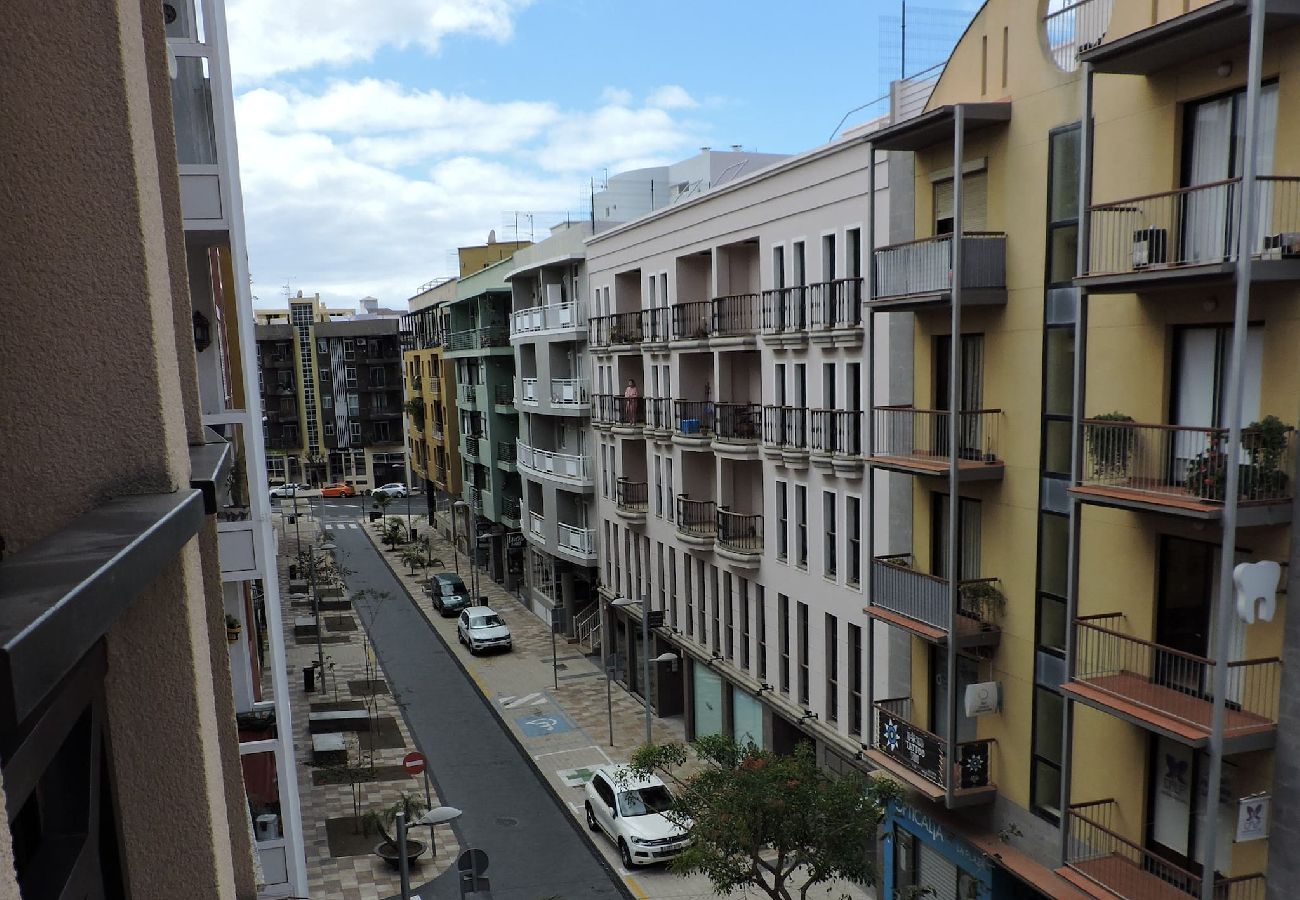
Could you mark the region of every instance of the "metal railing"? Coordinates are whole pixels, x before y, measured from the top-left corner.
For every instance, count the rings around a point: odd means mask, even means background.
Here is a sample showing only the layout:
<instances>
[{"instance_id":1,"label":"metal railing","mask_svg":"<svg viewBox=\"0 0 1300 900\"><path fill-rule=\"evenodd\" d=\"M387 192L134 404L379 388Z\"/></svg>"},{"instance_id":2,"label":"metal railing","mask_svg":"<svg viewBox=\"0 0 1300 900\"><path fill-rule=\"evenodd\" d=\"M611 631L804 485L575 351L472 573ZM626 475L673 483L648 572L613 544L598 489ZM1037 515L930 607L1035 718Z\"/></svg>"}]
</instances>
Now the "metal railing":
<instances>
[{"instance_id":1,"label":"metal railing","mask_svg":"<svg viewBox=\"0 0 1300 900\"><path fill-rule=\"evenodd\" d=\"M871 604L923 623L947 633L949 625L950 580L946 578L918 571L910 553L876 557L872 564L872 597ZM958 610L959 618L966 618L975 629L986 630L996 627L1000 610L992 607L988 602L977 600L975 591L971 590L971 600L966 599L967 591L976 585L993 583L996 579L965 579L958 582L959 599Z\"/></svg>"},{"instance_id":2,"label":"metal railing","mask_svg":"<svg viewBox=\"0 0 1300 900\"><path fill-rule=\"evenodd\" d=\"M498 441L496 445L498 462L503 462L512 463L516 461L516 447L513 443L506 441Z\"/></svg>"},{"instance_id":3,"label":"metal railing","mask_svg":"<svg viewBox=\"0 0 1300 900\"><path fill-rule=\"evenodd\" d=\"M712 315L711 304L707 300L674 304L671 308L672 328L672 339L677 340L700 340L709 338Z\"/></svg>"},{"instance_id":4,"label":"metal railing","mask_svg":"<svg viewBox=\"0 0 1300 900\"><path fill-rule=\"evenodd\" d=\"M470 507L475 513L479 514L483 513L485 503L484 496L485 492L480 488L472 485L468 490Z\"/></svg>"},{"instance_id":5,"label":"metal railing","mask_svg":"<svg viewBox=\"0 0 1300 900\"><path fill-rule=\"evenodd\" d=\"M514 406L514 386L513 382L508 382L495 385L494 390L494 401L496 405L509 406Z\"/></svg>"},{"instance_id":6,"label":"metal railing","mask_svg":"<svg viewBox=\"0 0 1300 900\"><path fill-rule=\"evenodd\" d=\"M794 286L762 291L762 330L766 333L796 332L806 330L808 325L807 306L808 287L804 286Z\"/></svg>"},{"instance_id":7,"label":"metal railing","mask_svg":"<svg viewBox=\"0 0 1300 900\"><path fill-rule=\"evenodd\" d=\"M767 405L763 409L763 443L768 446L791 450L808 450L808 409L801 407Z\"/></svg>"},{"instance_id":8,"label":"metal railing","mask_svg":"<svg viewBox=\"0 0 1300 900\"><path fill-rule=\"evenodd\" d=\"M516 443L516 451L517 465L541 474L577 481L588 481L591 476L591 465L588 457L584 455L554 452L533 448L519 439Z\"/></svg>"},{"instance_id":9,"label":"metal railing","mask_svg":"<svg viewBox=\"0 0 1300 900\"><path fill-rule=\"evenodd\" d=\"M645 398L632 398L611 394L602 394L593 397L593 419L597 424L608 425L640 426L645 424Z\"/></svg>"},{"instance_id":10,"label":"metal railing","mask_svg":"<svg viewBox=\"0 0 1300 900\"><path fill-rule=\"evenodd\" d=\"M667 305L643 310L642 315L643 321L642 325L644 342L657 343L665 343L671 339L671 320L670 309Z\"/></svg>"},{"instance_id":11,"label":"metal railing","mask_svg":"<svg viewBox=\"0 0 1300 900\"><path fill-rule=\"evenodd\" d=\"M505 347L509 345L509 330L506 324L495 324L481 327L477 331L476 338L477 342L476 346L480 348Z\"/></svg>"},{"instance_id":12,"label":"metal railing","mask_svg":"<svg viewBox=\"0 0 1300 900\"><path fill-rule=\"evenodd\" d=\"M762 428L762 405L754 403L717 403L715 410L715 436L721 439L731 441L756 442L760 439Z\"/></svg>"},{"instance_id":13,"label":"metal railing","mask_svg":"<svg viewBox=\"0 0 1300 900\"><path fill-rule=\"evenodd\" d=\"M946 459L950 456L950 412L946 410L925 410L903 405L874 408L875 422L873 456L903 457L921 460ZM959 459L986 462L998 460L998 430L1001 417L1001 409L963 411L959 414L957 455Z\"/></svg>"},{"instance_id":14,"label":"metal railing","mask_svg":"<svg viewBox=\"0 0 1300 900\"><path fill-rule=\"evenodd\" d=\"M759 332L761 323L761 306L760 295L756 293L745 293L714 298L711 302L711 319L710 334L714 337L730 337L755 335Z\"/></svg>"},{"instance_id":15,"label":"metal railing","mask_svg":"<svg viewBox=\"0 0 1300 900\"><path fill-rule=\"evenodd\" d=\"M1076 618L1074 627L1076 649L1071 678L1130 703L1203 729L1209 729L1213 689L1214 661L1121 633L1117 629L1123 616L1121 612ZM1280 693L1281 661L1276 658L1230 661L1225 699L1229 712L1225 722L1225 734L1256 730L1278 722Z\"/></svg>"},{"instance_id":16,"label":"metal railing","mask_svg":"<svg viewBox=\"0 0 1300 900\"><path fill-rule=\"evenodd\" d=\"M443 422L437 421L433 421L429 427L430 435L436 440L443 441L445 437L444 426Z\"/></svg>"},{"instance_id":17,"label":"metal railing","mask_svg":"<svg viewBox=\"0 0 1300 900\"><path fill-rule=\"evenodd\" d=\"M945 790L951 781L955 791L992 787L992 738L956 742L956 758L949 765L946 740L931 732L912 723L912 703L910 697L879 700L872 705L871 747L884 754L904 768Z\"/></svg>"},{"instance_id":18,"label":"metal railing","mask_svg":"<svg viewBox=\"0 0 1300 900\"><path fill-rule=\"evenodd\" d=\"M673 401L669 398L644 398L645 408L645 422L648 427L661 431L670 431L673 427Z\"/></svg>"},{"instance_id":19,"label":"metal railing","mask_svg":"<svg viewBox=\"0 0 1300 900\"><path fill-rule=\"evenodd\" d=\"M693 500L679 493L676 497L677 531L697 537L708 538L715 537L717 528L716 505L714 500Z\"/></svg>"},{"instance_id":20,"label":"metal railing","mask_svg":"<svg viewBox=\"0 0 1300 900\"><path fill-rule=\"evenodd\" d=\"M538 397L538 379L535 377L524 377L520 379L520 402L527 404L536 404L539 402Z\"/></svg>"},{"instance_id":21,"label":"metal railing","mask_svg":"<svg viewBox=\"0 0 1300 900\"><path fill-rule=\"evenodd\" d=\"M713 434L714 418L714 404L710 401L695 401L673 400L674 416L674 431L684 436L697 437L708 437Z\"/></svg>"},{"instance_id":22,"label":"metal railing","mask_svg":"<svg viewBox=\"0 0 1300 900\"><path fill-rule=\"evenodd\" d=\"M1194 499L1201 502L1220 503L1225 499L1227 472L1234 459L1239 468L1239 498L1242 503L1289 501L1293 490L1290 474L1295 451L1295 430L1274 420L1265 427L1243 429L1240 446L1234 451L1227 447L1228 429L1219 428L1195 428L1087 418L1083 423L1086 454L1082 484L1088 486L1118 488L1160 496Z\"/></svg>"},{"instance_id":23,"label":"metal railing","mask_svg":"<svg viewBox=\"0 0 1300 900\"><path fill-rule=\"evenodd\" d=\"M809 441L810 449L816 452L855 456L862 455L862 412L857 410L834 410L816 409L809 411L810 420Z\"/></svg>"},{"instance_id":24,"label":"metal railing","mask_svg":"<svg viewBox=\"0 0 1300 900\"><path fill-rule=\"evenodd\" d=\"M479 449L480 439L472 436L466 435L464 439L464 455L468 458L477 460L479 456Z\"/></svg>"},{"instance_id":25,"label":"metal railing","mask_svg":"<svg viewBox=\"0 0 1300 900\"><path fill-rule=\"evenodd\" d=\"M587 380L582 378L551 378L551 404L559 406L577 406L589 403Z\"/></svg>"},{"instance_id":26,"label":"metal railing","mask_svg":"<svg viewBox=\"0 0 1300 900\"><path fill-rule=\"evenodd\" d=\"M1202 896L1202 878L1125 838L1116 831L1114 820L1119 814L1118 805L1113 798L1073 804L1067 810L1067 838L1066 865L1085 878L1126 900L1167 900L1171 888L1194 898ZM1216 900L1264 900L1267 885L1263 875L1256 874L1229 878L1216 878L1213 892Z\"/></svg>"},{"instance_id":27,"label":"metal railing","mask_svg":"<svg viewBox=\"0 0 1300 900\"><path fill-rule=\"evenodd\" d=\"M587 557L596 555L596 533L594 529L585 529L563 523L557 523L557 549L580 556Z\"/></svg>"},{"instance_id":28,"label":"metal railing","mask_svg":"<svg viewBox=\"0 0 1300 900\"><path fill-rule=\"evenodd\" d=\"M648 509L649 487L648 482L631 480L620 476L616 483L616 506L622 509L641 511Z\"/></svg>"},{"instance_id":29,"label":"metal railing","mask_svg":"<svg viewBox=\"0 0 1300 900\"><path fill-rule=\"evenodd\" d=\"M529 528L530 532L539 537L544 537L545 533L545 518L542 514L535 511L530 511L529 516Z\"/></svg>"},{"instance_id":30,"label":"metal railing","mask_svg":"<svg viewBox=\"0 0 1300 900\"><path fill-rule=\"evenodd\" d=\"M435 483L446 486L446 481L447 471L445 466L435 465L433 472L434 476L433 479Z\"/></svg>"},{"instance_id":31,"label":"metal railing","mask_svg":"<svg viewBox=\"0 0 1300 900\"><path fill-rule=\"evenodd\" d=\"M517 521L520 519L521 508L519 497L504 495L502 499L501 513L502 517Z\"/></svg>"},{"instance_id":32,"label":"metal railing","mask_svg":"<svg viewBox=\"0 0 1300 900\"><path fill-rule=\"evenodd\" d=\"M477 402L477 385L462 383L457 383L457 401L460 405L469 406L475 406Z\"/></svg>"},{"instance_id":33,"label":"metal railing","mask_svg":"<svg viewBox=\"0 0 1300 900\"><path fill-rule=\"evenodd\" d=\"M716 528L718 544L727 549L743 553L760 554L763 549L763 514L742 514L719 508L716 513Z\"/></svg>"},{"instance_id":34,"label":"metal railing","mask_svg":"<svg viewBox=\"0 0 1300 900\"><path fill-rule=\"evenodd\" d=\"M638 311L617 313L591 319L589 323L590 341L593 346L600 347L639 344L643 341L642 312Z\"/></svg>"},{"instance_id":35,"label":"metal railing","mask_svg":"<svg viewBox=\"0 0 1300 900\"><path fill-rule=\"evenodd\" d=\"M1237 257L1241 186L1240 179L1232 179L1091 206L1088 211L1091 223L1090 255L1085 275L1115 275L1196 265L1230 262ZM1300 240L1294 237L1300 230L1300 178L1293 176L1261 176L1256 185L1254 202L1259 214L1258 232L1250 242L1254 256L1266 258L1300 255Z\"/></svg>"},{"instance_id":36,"label":"metal railing","mask_svg":"<svg viewBox=\"0 0 1300 900\"><path fill-rule=\"evenodd\" d=\"M585 319L582 304L574 302L559 304L551 304L532 307L514 312L511 319L511 335L551 330L576 329Z\"/></svg>"},{"instance_id":37,"label":"metal railing","mask_svg":"<svg viewBox=\"0 0 1300 900\"><path fill-rule=\"evenodd\" d=\"M856 277L816 283L808 286L809 326L814 329L848 329L860 327L862 323L862 278Z\"/></svg>"},{"instance_id":38,"label":"metal railing","mask_svg":"<svg viewBox=\"0 0 1300 900\"><path fill-rule=\"evenodd\" d=\"M872 300L950 292L953 283L952 262L953 239L951 234L915 240L877 249L873 255L875 271ZM1004 233L980 232L964 232L963 237L963 289L1004 288L1006 283L1006 237Z\"/></svg>"},{"instance_id":39,"label":"metal railing","mask_svg":"<svg viewBox=\"0 0 1300 900\"><path fill-rule=\"evenodd\" d=\"M1113 0L1051 0L1043 17L1049 50L1058 67L1067 72L1074 72L1079 66L1078 55L1102 42L1115 4Z\"/></svg>"}]
</instances>

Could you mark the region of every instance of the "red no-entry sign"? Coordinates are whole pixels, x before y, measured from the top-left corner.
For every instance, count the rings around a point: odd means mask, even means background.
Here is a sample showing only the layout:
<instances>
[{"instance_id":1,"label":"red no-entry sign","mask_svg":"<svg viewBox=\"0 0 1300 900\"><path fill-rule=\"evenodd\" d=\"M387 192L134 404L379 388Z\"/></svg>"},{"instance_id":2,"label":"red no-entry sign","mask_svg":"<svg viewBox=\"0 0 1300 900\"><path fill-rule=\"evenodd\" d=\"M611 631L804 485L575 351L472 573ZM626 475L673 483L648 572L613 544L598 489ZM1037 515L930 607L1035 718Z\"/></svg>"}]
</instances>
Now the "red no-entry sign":
<instances>
[{"instance_id":1,"label":"red no-entry sign","mask_svg":"<svg viewBox=\"0 0 1300 900\"><path fill-rule=\"evenodd\" d=\"M426 761L424 755L417 751L412 751L405 756L403 760L403 766L408 775L415 776L422 774L425 770L426 766Z\"/></svg>"}]
</instances>

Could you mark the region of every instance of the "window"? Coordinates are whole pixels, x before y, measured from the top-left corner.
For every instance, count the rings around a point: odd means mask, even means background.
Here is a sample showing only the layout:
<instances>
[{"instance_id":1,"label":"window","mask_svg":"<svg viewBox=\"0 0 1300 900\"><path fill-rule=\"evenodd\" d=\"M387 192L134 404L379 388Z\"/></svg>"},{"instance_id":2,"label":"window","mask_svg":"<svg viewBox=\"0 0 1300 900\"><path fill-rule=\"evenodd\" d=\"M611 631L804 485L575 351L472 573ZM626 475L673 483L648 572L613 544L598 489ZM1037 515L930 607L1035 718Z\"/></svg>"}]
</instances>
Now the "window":
<instances>
[{"instance_id":1,"label":"window","mask_svg":"<svg viewBox=\"0 0 1300 900\"><path fill-rule=\"evenodd\" d=\"M335 423L327 419L324 423L324 434L327 436L334 436L335 432Z\"/></svg>"},{"instance_id":2,"label":"window","mask_svg":"<svg viewBox=\"0 0 1300 900\"><path fill-rule=\"evenodd\" d=\"M685 630L688 637L694 636L694 581L692 576L693 558L688 554L684 554L683 559L685 587Z\"/></svg>"},{"instance_id":3,"label":"window","mask_svg":"<svg viewBox=\"0 0 1300 900\"><path fill-rule=\"evenodd\" d=\"M802 602L797 602L798 679L798 699L800 704L806 707L809 702L809 606Z\"/></svg>"},{"instance_id":4,"label":"window","mask_svg":"<svg viewBox=\"0 0 1300 900\"><path fill-rule=\"evenodd\" d=\"M706 622L707 608L705 581L706 575L706 566L702 561L698 561L696 569L697 575L697 596L698 600L697 613L697 628L700 645L707 645L708 641Z\"/></svg>"},{"instance_id":5,"label":"window","mask_svg":"<svg viewBox=\"0 0 1300 900\"><path fill-rule=\"evenodd\" d=\"M1050 688L1037 684L1034 689L1034 729L1031 768L1031 806L1041 815L1055 821L1060 820L1061 770L1062 726L1064 714L1064 699Z\"/></svg>"},{"instance_id":6,"label":"window","mask_svg":"<svg viewBox=\"0 0 1300 900\"><path fill-rule=\"evenodd\" d=\"M357 375L357 370L355 366L347 366L345 369L345 375L346 387L351 388L355 388L358 386Z\"/></svg>"},{"instance_id":7,"label":"window","mask_svg":"<svg viewBox=\"0 0 1300 900\"><path fill-rule=\"evenodd\" d=\"M849 712L850 719L849 726L850 735L862 735L862 686L863 682L862 651L862 629L860 625L848 624L850 677Z\"/></svg>"},{"instance_id":8,"label":"window","mask_svg":"<svg viewBox=\"0 0 1300 900\"><path fill-rule=\"evenodd\" d=\"M384 421L374 423L374 439L378 442L386 442L391 440L389 423Z\"/></svg>"},{"instance_id":9,"label":"window","mask_svg":"<svg viewBox=\"0 0 1300 900\"><path fill-rule=\"evenodd\" d=\"M778 635L779 655L779 688L781 692L788 695L790 690L790 616L789 597L784 594L778 594Z\"/></svg>"},{"instance_id":10,"label":"window","mask_svg":"<svg viewBox=\"0 0 1300 900\"><path fill-rule=\"evenodd\" d=\"M352 341L343 341L344 353L344 360L353 360L355 357L355 348Z\"/></svg>"},{"instance_id":11,"label":"window","mask_svg":"<svg viewBox=\"0 0 1300 900\"><path fill-rule=\"evenodd\" d=\"M796 564L801 568L807 568L808 556L807 521L807 490L805 485L795 485L796 543Z\"/></svg>"},{"instance_id":12,"label":"window","mask_svg":"<svg viewBox=\"0 0 1300 900\"><path fill-rule=\"evenodd\" d=\"M720 610L719 581L719 574L716 566L710 564L709 568L710 578L709 585L710 591L711 635L712 639L711 648L715 655L720 653L721 645Z\"/></svg>"},{"instance_id":13,"label":"window","mask_svg":"<svg viewBox=\"0 0 1300 900\"><path fill-rule=\"evenodd\" d=\"M828 722L838 722L839 716L838 667L839 663L838 622L836 616L828 613L825 616L825 642L826 678L826 717Z\"/></svg>"},{"instance_id":14,"label":"window","mask_svg":"<svg viewBox=\"0 0 1300 900\"><path fill-rule=\"evenodd\" d=\"M782 480L776 480L777 519L776 554L778 560L786 561L788 557L788 483Z\"/></svg>"},{"instance_id":15,"label":"window","mask_svg":"<svg viewBox=\"0 0 1300 900\"><path fill-rule=\"evenodd\" d=\"M361 435L361 425L357 422L350 422L350 436L354 439L360 439Z\"/></svg>"},{"instance_id":16,"label":"window","mask_svg":"<svg viewBox=\"0 0 1300 900\"><path fill-rule=\"evenodd\" d=\"M360 414L360 408L359 395L355 393L349 393L346 398L347 404L348 414L352 416L356 416Z\"/></svg>"},{"instance_id":17,"label":"window","mask_svg":"<svg viewBox=\"0 0 1300 900\"><path fill-rule=\"evenodd\" d=\"M605 551L604 556L605 567L604 578L606 585L612 584L612 561L613 557L611 533L610 534L611 523L607 521L604 524L604 531L603 538Z\"/></svg>"},{"instance_id":18,"label":"window","mask_svg":"<svg viewBox=\"0 0 1300 900\"><path fill-rule=\"evenodd\" d=\"M332 395L327 394L321 396L322 409L328 411L333 410L334 406L334 399Z\"/></svg>"},{"instance_id":19,"label":"window","mask_svg":"<svg viewBox=\"0 0 1300 900\"><path fill-rule=\"evenodd\" d=\"M822 280L828 282L836 279L836 236L832 234L822 235Z\"/></svg>"},{"instance_id":20,"label":"window","mask_svg":"<svg viewBox=\"0 0 1300 900\"><path fill-rule=\"evenodd\" d=\"M328 352L328 342L326 338L317 338L317 352L324 353Z\"/></svg>"},{"instance_id":21,"label":"window","mask_svg":"<svg viewBox=\"0 0 1300 900\"><path fill-rule=\"evenodd\" d=\"M657 575L656 582L658 586L658 601L655 609L661 611L666 611L666 588L664 564L664 550L662 542L656 542L656 571Z\"/></svg>"},{"instance_id":22,"label":"window","mask_svg":"<svg viewBox=\"0 0 1300 900\"><path fill-rule=\"evenodd\" d=\"M767 620L765 604L765 588L760 584L755 584L755 625L757 633L757 651L758 676L761 682L767 677Z\"/></svg>"},{"instance_id":23,"label":"window","mask_svg":"<svg viewBox=\"0 0 1300 900\"><path fill-rule=\"evenodd\" d=\"M671 625L675 630L678 626L679 621L678 606L678 597L676 589L676 563L675 548L670 547L668 557L668 589L671 600Z\"/></svg>"},{"instance_id":24,"label":"window","mask_svg":"<svg viewBox=\"0 0 1300 900\"><path fill-rule=\"evenodd\" d=\"M751 659L751 616L749 598L749 585L747 579L737 575L739 592L739 608L741 639L740 648L740 664L743 669L749 672Z\"/></svg>"},{"instance_id":25,"label":"window","mask_svg":"<svg viewBox=\"0 0 1300 900\"><path fill-rule=\"evenodd\" d=\"M1073 386L1074 382L1074 351L1075 329L1073 325L1046 327L1044 350L1044 431L1042 454L1042 467L1045 474L1066 478L1071 476Z\"/></svg>"},{"instance_id":26,"label":"window","mask_svg":"<svg viewBox=\"0 0 1300 900\"><path fill-rule=\"evenodd\" d=\"M369 370L369 378L371 387L384 387L386 383L385 381L386 373L383 367L372 366Z\"/></svg>"},{"instance_id":27,"label":"window","mask_svg":"<svg viewBox=\"0 0 1300 900\"><path fill-rule=\"evenodd\" d=\"M675 516L675 503L672 501L675 496L674 490L673 467L673 458L670 456L664 456L665 474L665 489L668 500L666 504L666 512L668 521L673 523Z\"/></svg>"},{"instance_id":28,"label":"window","mask_svg":"<svg viewBox=\"0 0 1300 900\"><path fill-rule=\"evenodd\" d=\"M837 510L836 493L829 491L823 491L823 526L824 530L823 573L825 577L832 579L837 578Z\"/></svg>"},{"instance_id":29,"label":"window","mask_svg":"<svg viewBox=\"0 0 1300 900\"><path fill-rule=\"evenodd\" d=\"M1074 276L1077 264L1079 202L1079 174L1081 139L1081 129L1076 125L1051 133L1049 149L1049 199L1047 249L1047 281L1049 285L1068 285Z\"/></svg>"},{"instance_id":30,"label":"window","mask_svg":"<svg viewBox=\"0 0 1300 900\"><path fill-rule=\"evenodd\" d=\"M846 499L846 531L847 535L846 556L846 581L849 586L860 587L861 583L861 498L849 496Z\"/></svg>"},{"instance_id":31,"label":"window","mask_svg":"<svg viewBox=\"0 0 1300 900\"><path fill-rule=\"evenodd\" d=\"M319 375L322 386L323 385L329 384L331 380L331 374L329 368L321 368L319 371Z\"/></svg>"},{"instance_id":32,"label":"window","mask_svg":"<svg viewBox=\"0 0 1300 900\"><path fill-rule=\"evenodd\" d=\"M655 503L655 512L656 516L662 518L663 514L663 495L662 472L661 457L656 454L654 458Z\"/></svg>"},{"instance_id":33,"label":"window","mask_svg":"<svg viewBox=\"0 0 1300 900\"><path fill-rule=\"evenodd\" d=\"M724 629L723 656L728 660L734 660L734 602L732 590L732 573L724 571L722 586L722 600L724 604L723 619Z\"/></svg>"}]
</instances>

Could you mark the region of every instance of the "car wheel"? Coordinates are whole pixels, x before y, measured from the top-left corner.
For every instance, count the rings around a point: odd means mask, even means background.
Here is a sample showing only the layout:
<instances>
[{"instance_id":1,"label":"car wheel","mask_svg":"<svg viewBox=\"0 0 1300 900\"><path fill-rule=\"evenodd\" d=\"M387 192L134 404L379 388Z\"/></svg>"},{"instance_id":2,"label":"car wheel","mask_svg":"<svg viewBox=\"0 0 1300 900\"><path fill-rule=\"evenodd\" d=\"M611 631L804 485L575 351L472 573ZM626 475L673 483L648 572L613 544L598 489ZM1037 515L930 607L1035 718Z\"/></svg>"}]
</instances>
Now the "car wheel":
<instances>
[{"instance_id":1,"label":"car wheel","mask_svg":"<svg viewBox=\"0 0 1300 900\"><path fill-rule=\"evenodd\" d=\"M624 840L620 838L618 846L622 863L625 868L631 869L634 864L627 844Z\"/></svg>"},{"instance_id":2,"label":"car wheel","mask_svg":"<svg viewBox=\"0 0 1300 900\"><path fill-rule=\"evenodd\" d=\"M590 803L585 804L585 810L587 826L591 832L599 832L599 826L596 820Z\"/></svg>"}]
</instances>

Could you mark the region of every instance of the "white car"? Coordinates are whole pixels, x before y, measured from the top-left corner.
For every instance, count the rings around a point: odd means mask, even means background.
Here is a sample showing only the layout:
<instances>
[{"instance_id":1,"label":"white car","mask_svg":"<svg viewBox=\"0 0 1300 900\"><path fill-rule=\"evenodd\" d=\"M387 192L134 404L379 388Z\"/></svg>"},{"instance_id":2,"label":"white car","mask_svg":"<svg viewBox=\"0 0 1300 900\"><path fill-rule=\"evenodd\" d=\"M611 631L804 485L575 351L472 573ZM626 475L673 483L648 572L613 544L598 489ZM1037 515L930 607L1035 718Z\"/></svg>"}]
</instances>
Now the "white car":
<instances>
[{"instance_id":1,"label":"white car","mask_svg":"<svg viewBox=\"0 0 1300 900\"><path fill-rule=\"evenodd\" d=\"M373 489L371 493L375 495L383 494L392 498L403 498L409 495L409 491L405 484L401 483L389 483Z\"/></svg>"},{"instance_id":2,"label":"white car","mask_svg":"<svg viewBox=\"0 0 1300 900\"><path fill-rule=\"evenodd\" d=\"M310 486L305 484L291 483L286 483L269 489L269 496L272 498L291 498L295 496L297 492L310 490Z\"/></svg>"},{"instance_id":3,"label":"white car","mask_svg":"<svg viewBox=\"0 0 1300 900\"><path fill-rule=\"evenodd\" d=\"M485 606L472 606L462 611L457 622L458 641L468 647L471 656L485 650L500 649L507 651L512 650L512 634L495 610Z\"/></svg>"},{"instance_id":4,"label":"white car","mask_svg":"<svg viewBox=\"0 0 1300 900\"><path fill-rule=\"evenodd\" d=\"M596 768L586 787L585 815L588 828L593 831L602 831L616 844L624 867L664 862L680 854L689 844L689 833L662 814L672 806L673 797L660 778L654 776L642 777L616 765Z\"/></svg>"}]
</instances>

